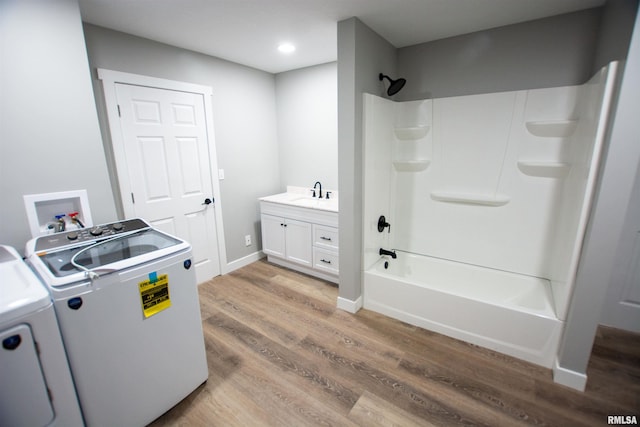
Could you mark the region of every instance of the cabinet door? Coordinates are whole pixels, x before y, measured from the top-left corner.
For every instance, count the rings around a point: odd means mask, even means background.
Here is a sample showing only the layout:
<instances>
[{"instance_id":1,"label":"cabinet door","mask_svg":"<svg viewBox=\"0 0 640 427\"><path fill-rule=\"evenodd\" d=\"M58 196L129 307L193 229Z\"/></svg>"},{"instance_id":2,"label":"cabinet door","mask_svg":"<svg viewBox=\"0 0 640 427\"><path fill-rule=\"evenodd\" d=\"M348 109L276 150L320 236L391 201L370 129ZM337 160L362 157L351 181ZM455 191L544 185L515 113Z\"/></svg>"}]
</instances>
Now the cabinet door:
<instances>
[{"instance_id":1,"label":"cabinet door","mask_svg":"<svg viewBox=\"0 0 640 427\"><path fill-rule=\"evenodd\" d=\"M312 233L311 224L304 222L290 219L286 219L286 230L285 234L286 242L286 260L310 267L312 266Z\"/></svg>"},{"instance_id":2,"label":"cabinet door","mask_svg":"<svg viewBox=\"0 0 640 427\"><path fill-rule=\"evenodd\" d=\"M3 386L0 390L0 425L7 426L31 425L36 426L48 425L55 416L50 402L46 383L41 369L35 342L30 328L24 324L20 324L10 329L0 332L0 340L2 344L0 351L0 382Z\"/></svg>"},{"instance_id":3,"label":"cabinet door","mask_svg":"<svg viewBox=\"0 0 640 427\"><path fill-rule=\"evenodd\" d=\"M263 252L268 255L285 258L285 240L284 236L285 230L283 218L270 215L261 214L261 218L262 240Z\"/></svg>"}]
</instances>

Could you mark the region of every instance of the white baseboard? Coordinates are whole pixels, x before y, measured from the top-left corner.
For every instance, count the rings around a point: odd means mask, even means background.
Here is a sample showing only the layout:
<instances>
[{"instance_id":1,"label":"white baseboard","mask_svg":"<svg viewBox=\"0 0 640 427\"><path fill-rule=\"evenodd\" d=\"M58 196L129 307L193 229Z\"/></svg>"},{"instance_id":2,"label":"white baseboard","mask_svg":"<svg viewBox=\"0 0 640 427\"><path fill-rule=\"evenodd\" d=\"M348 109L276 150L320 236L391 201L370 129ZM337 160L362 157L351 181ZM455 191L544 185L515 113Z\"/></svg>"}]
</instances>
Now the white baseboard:
<instances>
[{"instance_id":1,"label":"white baseboard","mask_svg":"<svg viewBox=\"0 0 640 427\"><path fill-rule=\"evenodd\" d=\"M556 360L553 369L553 380L557 383L577 390L582 392L585 390L587 381L587 375L561 367L557 359Z\"/></svg>"},{"instance_id":2,"label":"white baseboard","mask_svg":"<svg viewBox=\"0 0 640 427\"><path fill-rule=\"evenodd\" d=\"M243 267L248 265L265 257L265 255L262 251L258 251L253 253L239 259L233 261L227 264L225 270L221 274L226 274Z\"/></svg>"},{"instance_id":3,"label":"white baseboard","mask_svg":"<svg viewBox=\"0 0 640 427\"><path fill-rule=\"evenodd\" d=\"M363 300L361 296L354 301L350 300L340 297L337 298L337 308L338 308L351 313L355 313L361 309L363 305Z\"/></svg>"}]
</instances>

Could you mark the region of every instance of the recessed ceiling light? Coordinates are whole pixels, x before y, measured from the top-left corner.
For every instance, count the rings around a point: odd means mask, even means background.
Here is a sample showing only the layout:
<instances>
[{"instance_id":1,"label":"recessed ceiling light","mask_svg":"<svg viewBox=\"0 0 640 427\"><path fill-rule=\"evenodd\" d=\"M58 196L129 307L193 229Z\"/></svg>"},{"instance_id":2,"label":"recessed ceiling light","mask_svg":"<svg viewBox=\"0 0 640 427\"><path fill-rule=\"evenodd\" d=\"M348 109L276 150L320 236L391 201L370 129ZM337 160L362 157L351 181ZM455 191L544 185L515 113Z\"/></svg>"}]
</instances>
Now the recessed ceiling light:
<instances>
[{"instance_id":1,"label":"recessed ceiling light","mask_svg":"<svg viewBox=\"0 0 640 427\"><path fill-rule=\"evenodd\" d=\"M294 52L295 50L295 46L290 43L283 43L278 46L278 50L282 53L288 54Z\"/></svg>"}]
</instances>

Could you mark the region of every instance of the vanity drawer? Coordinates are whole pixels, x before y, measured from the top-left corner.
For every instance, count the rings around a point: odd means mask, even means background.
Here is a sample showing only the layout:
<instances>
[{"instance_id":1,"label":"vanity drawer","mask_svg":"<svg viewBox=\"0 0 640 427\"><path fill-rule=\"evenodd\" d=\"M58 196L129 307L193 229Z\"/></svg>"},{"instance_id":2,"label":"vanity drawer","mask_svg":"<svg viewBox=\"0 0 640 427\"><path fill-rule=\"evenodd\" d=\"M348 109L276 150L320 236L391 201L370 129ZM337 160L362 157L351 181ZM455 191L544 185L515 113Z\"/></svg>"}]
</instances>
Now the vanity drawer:
<instances>
[{"instance_id":1,"label":"vanity drawer","mask_svg":"<svg viewBox=\"0 0 640 427\"><path fill-rule=\"evenodd\" d=\"M339 272L339 256L337 252L332 251L314 247L313 250L313 268L318 270L337 275Z\"/></svg>"},{"instance_id":2,"label":"vanity drawer","mask_svg":"<svg viewBox=\"0 0 640 427\"><path fill-rule=\"evenodd\" d=\"M326 226L315 224L313 224L313 245L318 247L337 250L339 247L338 228Z\"/></svg>"}]
</instances>

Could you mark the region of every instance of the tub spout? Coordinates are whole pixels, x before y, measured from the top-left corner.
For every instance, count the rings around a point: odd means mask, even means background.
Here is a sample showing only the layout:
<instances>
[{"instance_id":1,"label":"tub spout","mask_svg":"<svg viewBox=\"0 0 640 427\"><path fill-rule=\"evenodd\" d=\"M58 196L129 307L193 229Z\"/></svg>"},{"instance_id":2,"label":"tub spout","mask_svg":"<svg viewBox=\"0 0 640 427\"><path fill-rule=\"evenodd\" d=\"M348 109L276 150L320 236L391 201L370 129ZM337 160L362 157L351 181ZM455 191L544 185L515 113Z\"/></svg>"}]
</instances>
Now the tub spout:
<instances>
[{"instance_id":1,"label":"tub spout","mask_svg":"<svg viewBox=\"0 0 640 427\"><path fill-rule=\"evenodd\" d=\"M387 249L380 248L379 253L379 255L388 255L395 259L397 258L395 251L385 250Z\"/></svg>"}]
</instances>

